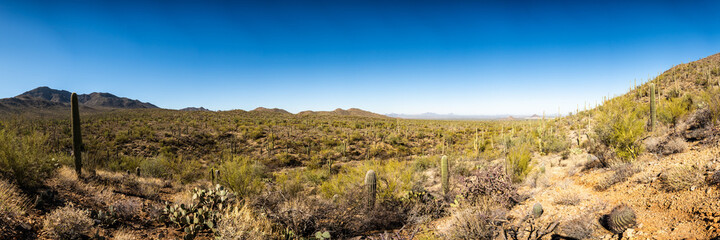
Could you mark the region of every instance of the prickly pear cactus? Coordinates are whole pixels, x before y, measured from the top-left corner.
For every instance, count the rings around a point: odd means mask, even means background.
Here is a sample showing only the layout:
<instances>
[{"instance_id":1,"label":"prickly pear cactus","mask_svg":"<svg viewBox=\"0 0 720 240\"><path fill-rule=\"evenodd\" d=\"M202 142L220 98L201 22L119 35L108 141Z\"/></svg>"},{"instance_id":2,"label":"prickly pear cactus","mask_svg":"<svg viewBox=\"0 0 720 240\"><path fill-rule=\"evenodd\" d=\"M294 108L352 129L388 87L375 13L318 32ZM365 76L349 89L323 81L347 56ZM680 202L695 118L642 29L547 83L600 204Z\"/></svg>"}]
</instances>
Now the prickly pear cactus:
<instances>
[{"instance_id":1,"label":"prickly pear cactus","mask_svg":"<svg viewBox=\"0 0 720 240\"><path fill-rule=\"evenodd\" d=\"M224 209L228 208L233 199L233 194L219 185L216 185L215 188L205 189L198 189L196 188L192 190L193 196L193 203L188 205L182 204L166 204L163 217L173 225L180 227L186 232L185 239L193 239L197 233L205 229L214 229L218 220L221 216Z\"/></svg>"},{"instance_id":2,"label":"prickly pear cactus","mask_svg":"<svg viewBox=\"0 0 720 240\"><path fill-rule=\"evenodd\" d=\"M532 211L532 216L537 219L541 217L544 211L541 204L539 203L537 203L533 206Z\"/></svg>"},{"instance_id":3,"label":"prickly pear cactus","mask_svg":"<svg viewBox=\"0 0 720 240\"><path fill-rule=\"evenodd\" d=\"M376 175L374 170L369 170L366 174L365 181L365 185L367 193L367 206L368 210L373 208L375 204L376 194Z\"/></svg>"},{"instance_id":4,"label":"prickly pear cactus","mask_svg":"<svg viewBox=\"0 0 720 240\"><path fill-rule=\"evenodd\" d=\"M449 191L449 176L448 161L447 156L442 156L441 161L441 177L443 193L445 195L447 195Z\"/></svg>"},{"instance_id":5,"label":"prickly pear cactus","mask_svg":"<svg viewBox=\"0 0 720 240\"><path fill-rule=\"evenodd\" d=\"M616 234L622 233L629 228L635 226L636 222L636 216L634 210L627 206L623 204L615 207L607 217L607 225L610 231Z\"/></svg>"},{"instance_id":6,"label":"prickly pear cactus","mask_svg":"<svg viewBox=\"0 0 720 240\"><path fill-rule=\"evenodd\" d=\"M81 156L82 140L80 124L79 111L79 107L78 98L76 93L71 93L71 116L72 126L73 148L73 152L75 163L75 168L77 176L79 177L81 176L82 164Z\"/></svg>"}]
</instances>

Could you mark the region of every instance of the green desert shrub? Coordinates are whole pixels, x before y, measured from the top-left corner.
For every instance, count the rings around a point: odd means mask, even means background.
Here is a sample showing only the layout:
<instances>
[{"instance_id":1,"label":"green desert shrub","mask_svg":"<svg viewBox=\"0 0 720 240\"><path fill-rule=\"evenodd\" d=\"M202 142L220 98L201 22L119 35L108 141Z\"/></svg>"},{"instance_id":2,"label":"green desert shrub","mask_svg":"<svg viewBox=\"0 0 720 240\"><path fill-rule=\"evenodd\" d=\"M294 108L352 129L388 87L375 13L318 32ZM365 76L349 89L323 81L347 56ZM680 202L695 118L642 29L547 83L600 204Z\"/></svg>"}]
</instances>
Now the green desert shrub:
<instances>
[{"instance_id":1,"label":"green desert shrub","mask_svg":"<svg viewBox=\"0 0 720 240\"><path fill-rule=\"evenodd\" d=\"M664 102L664 103L658 110L658 117L661 122L672 125L676 124L680 118L690 112L692 105L692 99L688 96L682 97L672 98Z\"/></svg>"},{"instance_id":2,"label":"green desert shrub","mask_svg":"<svg viewBox=\"0 0 720 240\"><path fill-rule=\"evenodd\" d=\"M262 190L264 185L263 180L266 176L267 170L263 164L244 157L235 157L233 160L224 162L219 166L220 174L218 178L220 184L229 188L235 193L237 197L241 199L258 193Z\"/></svg>"},{"instance_id":3,"label":"green desert shrub","mask_svg":"<svg viewBox=\"0 0 720 240\"><path fill-rule=\"evenodd\" d=\"M641 115L648 115L647 108L640 107L635 103L624 97L620 97L608 102L601 111L597 112L595 117L596 123L593 137L600 143L612 149L621 160L628 161L633 161L643 151L641 140L645 132L645 123L644 119Z\"/></svg>"},{"instance_id":4,"label":"green desert shrub","mask_svg":"<svg viewBox=\"0 0 720 240\"><path fill-rule=\"evenodd\" d=\"M377 199L380 201L384 199L398 198L406 195L412 188L416 182L414 166L403 161L393 160L381 161L373 160L371 161L366 161L357 166L347 167L341 169L339 174L335 175L320 185L320 192L323 197L328 198L332 198L335 194L344 195L347 189L363 184L366 172L371 169L375 171L378 179L377 192Z\"/></svg>"},{"instance_id":5,"label":"green desert shrub","mask_svg":"<svg viewBox=\"0 0 720 240\"><path fill-rule=\"evenodd\" d=\"M513 182L520 182L529 174L532 169L531 156L531 144L527 142L523 142L514 145L509 149L507 157L507 162L508 170L510 171Z\"/></svg>"},{"instance_id":6,"label":"green desert shrub","mask_svg":"<svg viewBox=\"0 0 720 240\"><path fill-rule=\"evenodd\" d=\"M170 179L174 171L174 167L175 165L172 160L162 156L157 156L159 157L149 158L141 161L139 164L141 171L144 175L153 176L151 177ZM134 157L122 157L130 161L138 160ZM132 170L130 169L124 169L127 170Z\"/></svg>"},{"instance_id":7,"label":"green desert shrub","mask_svg":"<svg viewBox=\"0 0 720 240\"><path fill-rule=\"evenodd\" d=\"M59 165L57 161L46 154L47 147L46 142L46 136L38 133L34 133L29 135L18 135L11 131L5 130L0 130L0 176L12 180L22 187L31 188L42 184L44 180L49 178L54 174L56 169Z\"/></svg>"}]
</instances>

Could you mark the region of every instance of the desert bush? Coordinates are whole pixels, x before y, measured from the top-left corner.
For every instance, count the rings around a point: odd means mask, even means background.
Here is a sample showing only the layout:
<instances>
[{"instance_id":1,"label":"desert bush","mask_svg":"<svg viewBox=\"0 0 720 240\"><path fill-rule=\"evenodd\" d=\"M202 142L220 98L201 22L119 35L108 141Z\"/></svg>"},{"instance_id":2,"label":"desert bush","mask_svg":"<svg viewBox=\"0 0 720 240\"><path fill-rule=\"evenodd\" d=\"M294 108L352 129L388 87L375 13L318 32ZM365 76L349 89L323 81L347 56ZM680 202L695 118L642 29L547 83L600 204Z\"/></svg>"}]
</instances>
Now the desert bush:
<instances>
[{"instance_id":1,"label":"desert bush","mask_svg":"<svg viewBox=\"0 0 720 240\"><path fill-rule=\"evenodd\" d=\"M266 177L266 167L260 163L251 161L247 158L241 157L237 157L233 159L234 160L223 162L219 168L221 173L218 179L220 184L229 188L241 199L258 193L262 190L264 184L262 179Z\"/></svg>"},{"instance_id":2,"label":"desert bush","mask_svg":"<svg viewBox=\"0 0 720 240\"><path fill-rule=\"evenodd\" d=\"M702 176L700 170L694 165L684 165L680 166L676 166L669 169L660 175L660 180L663 191L664 190L672 192L677 191L687 190L694 186L697 186L702 183Z\"/></svg>"},{"instance_id":3,"label":"desert bush","mask_svg":"<svg viewBox=\"0 0 720 240\"><path fill-rule=\"evenodd\" d=\"M0 130L0 177L11 179L22 188L33 188L41 185L44 180L53 176L56 169L59 165L57 161L46 154L47 148L46 142L47 137L36 132L30 135L18 135L13 132L6 130Z\"/></svg>"},{"instance_id":4,"label":"desert bush","mask_svg":"<svg viewBox=\"0 0 720 240\"><path fill-rule=\"evenodd\" d=\"M687 143L684 138L677 137L668 141L665 145L663 149L663 153L666 154L679 153L684 152L687 148Z\"/></svg>"},{"instance_id":5,"label":"desert bush","mask_svg":"<svg viewBox=\"0 0 720 240\"><path fill-rule=\"evenodd\" d=\"M115 202L111 205L115 213L120 217L127 219L134 219L140 212L142 205L139 201L131 199L122 199L124 200L119 200Z\"/></svg>"},{"instance_id":6,"label":"desert bush","mask_svg":"<svg viewBox=\"0 0 720 240\"><path fill-rule=\"evenodd\" d=\"M675 125L681 117L687 114L691 110L692 104L692 99L687 95L684 97L680 97L672 98L666 101L658 110L658 120L666 124Z\"/></svg>"},{"instance_id":7,"label":"desert bush","mask_svg":"<svg viewBox=\"0 0 720 240\"><path fill-rule=\"evenodd\" d=\"M293 198L299 195L304 189L304 179L301 171L295 170L294 171L290 171L279 173L274 173L275 184L280 191L289 198Z\"/></svg>"},{"instance_id":8,"label":"desert bush","mask_svg":"<svg viewBox=\"0 0 720 240\"><path fill-rule=\"evenodd\" d=\"M511 146L508 152L507 158L507 162L508 170L510 171L513 182L521 182L528 174L532 170L531 159L531 151L532 146L527 142L522 142L522 143Z\"/></svg>"},{"instance_id":9,"label":"desert bush","mask_svg":"<svg viewBox=\"0 0 720 240\"><path fill-rule=\"evenodd\" d=\"M598 190L603 191L609 188L618 183L624 182L635 174L641 171L641 169L631 163L622 163L624 164L619 164L612 167L613 173L602 180L594 187Z\"/></svg>"},{"instance_id":10,"label":"desert bush","mask_svg":"<svg viewBox=\"0 0 720 240\"><path fill-rule=\"evenodd\" d=\"M428 192L423 189L409 191L406 197L401 200L409 206L408 218L408 222L415 224L425 223L431 220L440 218L446 215L447 202L440 198L436 198Z\"/></svg>"},{"instance_id":11,"label":"desert bush","mask_svg":"<svg viewBox=\"0 0 720 240\"><path fill-rule=\"evenodd\" d=\"M562 205L566 205L573 206L578 204L582 201L584 200L583 197L576 192L565 190L560 192L559 192L557 196L554 201L555 204Z\"/></svg>"},{"instance_id":12,"label":"desert bush","mask_svg":"<svg viewBox=\"0 0 720 240\"><path fill-rule=\"evenodd\" d=\"M446 234L448 239L489 239L493 239L496 232L500 231L500 227L505 220L505 211L497 209L493 210L486 207L476 206L474 207L461 208L454 212L450 218L451 224Z\"/></svg>"},{"instance_id":13,"label":"desert bush","mask_svg":"<svg viewBox=\"0 0 720 240\"><path fill-rule=\"evenodd\" d=\"M482 204L486 198L490 198L495 204L505 207L511 207L517 203L519 199L516 188L513 184L511 178L505 173L504 168L500 165L495 165L493 166L489 166L483 169L479 169L474 171L467 177L461 179L462 184L461 193L464 198L472 205Z\"/></svg>"},{"instance_id":14,"label":"desert bush","mask_svg":"<svg viewBox=\"0 0 720 240\"><path fill-rule=\"evenodd\" d=\"M567 237L575 239L592 239L594 232L597 227L596 220L590 216L592 214L583 214L583 215L561 224L560 231Z\"/></svg>"},{"instance_id":15,"label":"desert bush","mask_svg":"<svg viewBox=\"0 0 720 240\"><path fill-rule=\"evenodd\" d=\"M641 153L642 149L640 141L645 131L645 122L640 115L648 112L624 96L612 100L605 104L604 108L596 113L595 119L596 123L594 130L593 138L600 144L610 147L617 155L621 159L625 161L632 161Z\"/></svg>"},{"instance_id":16,"label":"desert bush","mask_svg":"<svg viewBox=\"0 0 720 240\"><path fill-rule=\"evenodd\" d=\"M245 239L269 239L273 234L273 224L265 215L254 212L252 208L246 204L244 204L240 207L236 206L233 208L226 211L218 222L216 232L218 239L226 240Z\"/></svg>"},{"instance_id":17,"label":"desert bush","mask_svg":"<svg viewBox=\"0 0 720 240\"><path fill-rule=\"evenodd\" d=\"M405 195L416 183L416 179L413 165L397 160L379 161L374 160L370 161L366 161L357 166L345 167L340 170L340 172L321 184L320 189L321 196L329 199L336 195L345 195L347 188L352 188L364 182L364 178L367 171L373 169L377 174L378 181L377 192L377 196L378 200L399 198Z\"/></svg>"},{"instance_id":18,"label":"desert bush","mask_svg":"<svg viewBox=\"0 0 720 240\"><path fill-rule=\"evenodd\" d=\"M174 172L174 167L173 169L174 164L171 159L161 156L152 158L148 158L140 162L139 166L143 174L154 177L159 178L169 179ZM127 170L132 170L130 169L124 169Z\"/></svg>"},{"instance_id":19,"label":"desert bush","mask_svg":"<svg viewBox=\"0 0 720 240\"><path fill-rule=\"evenodd\" d=\"M89 233L94 222L89 216L87 212L68 205L54 210L45 217L44 224L44 230L52 239L79 239L85 236Z\"/></svg>"},{"instance_id":20,"label":"desert bush","mask_svg":"<svg viewBox=\"0 0 720 240\"><path fill-rule=\"evenodd\" d=\"M664 142L664 138L662 137L650 137L645 140L645 148L648 152L657 154L662 152Z\"/></svg>"},{"instance_id":21,"label":"desert bush","mask_svg":"<svg viewBox=\"0 0 720 240\"><path fill-rule=\"evenodd\" d=\"M419 157L414 160L413 164L415 171L419 172L432 168L438 168L440 160L438 156L421 156L423 157Z\"/></svg>"}]
</instances>

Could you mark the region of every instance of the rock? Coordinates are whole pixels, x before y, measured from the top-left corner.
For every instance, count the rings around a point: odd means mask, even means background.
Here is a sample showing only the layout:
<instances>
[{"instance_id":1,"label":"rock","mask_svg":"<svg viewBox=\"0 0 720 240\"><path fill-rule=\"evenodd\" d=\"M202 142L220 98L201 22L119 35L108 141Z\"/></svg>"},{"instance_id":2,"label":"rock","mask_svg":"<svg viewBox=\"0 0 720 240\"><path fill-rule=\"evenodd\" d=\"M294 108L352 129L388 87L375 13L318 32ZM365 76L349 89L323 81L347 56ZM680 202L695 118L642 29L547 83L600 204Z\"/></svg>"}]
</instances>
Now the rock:
<instances>
[{"instance_id":1,"label":"rock","mask_svg":"<svg viewBox=\"0 0 720 240\"><path fill-rule=\"evenodd\" d=\"M634 235L634 229L627 229L624 234L624 236L625 236L629 239L633 237Z\"/></svg>"}]
</instances>

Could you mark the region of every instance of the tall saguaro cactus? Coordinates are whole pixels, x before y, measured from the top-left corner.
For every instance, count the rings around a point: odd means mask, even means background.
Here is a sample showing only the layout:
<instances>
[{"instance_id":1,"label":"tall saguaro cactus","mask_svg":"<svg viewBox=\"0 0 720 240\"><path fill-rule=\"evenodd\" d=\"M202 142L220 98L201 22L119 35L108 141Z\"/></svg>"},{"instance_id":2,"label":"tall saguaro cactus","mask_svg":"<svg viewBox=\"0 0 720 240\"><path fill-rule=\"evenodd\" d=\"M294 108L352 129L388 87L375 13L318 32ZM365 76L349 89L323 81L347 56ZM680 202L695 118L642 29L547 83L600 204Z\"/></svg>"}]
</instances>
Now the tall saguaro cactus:
<instances>
[{"instance_id":1,"label":"tall saguaro cactus","mask_svg":"<svg viewBox=\"0 0 720 240\"><path fill-rule=\"evenodd\" d=\"M443 195L447 195L449 191L449 173L447 156L442 156L441 161L441 176Z\"/></svg>"},{"instance_id":2,"label":"tall saguaro cactus","mask_svg":"<svg viewBox=\"0 0 720 240\"><path fill-rule=\"evenodd\" d=\"M79 109L78 98L76 93L71 93L71 113L72 127L73 147L73 151L75 163L75 170L79 178L81 176L82 162L81 157L82 139L80 126Z\"/></svg>"},{"instance_id":3,"label":"tall saguaro cactus","mask_svg":"<svg viewBox=\"0 0 720 240\"><path fill-rule=\"evenodd\" d=\"M655 130L656 118L656 108L655 91L655 87L654 83L650 83L650 98L651 118L651 131L653 131Z\"/></svg>"},{"instance_id":4,"label":"tall saguaro cactus","mask_svg":"<svg viewBox=\"0 0 720 240\"><path fill-rule=\"evenodd\" d=\"M367 194L366 199L367 197L367 208L370 209L374 208L376 196L376 175L374 170L370 170L366 172L365 181L365 185L367 193L365 194Z\"/></svg>"}]
</instances>

